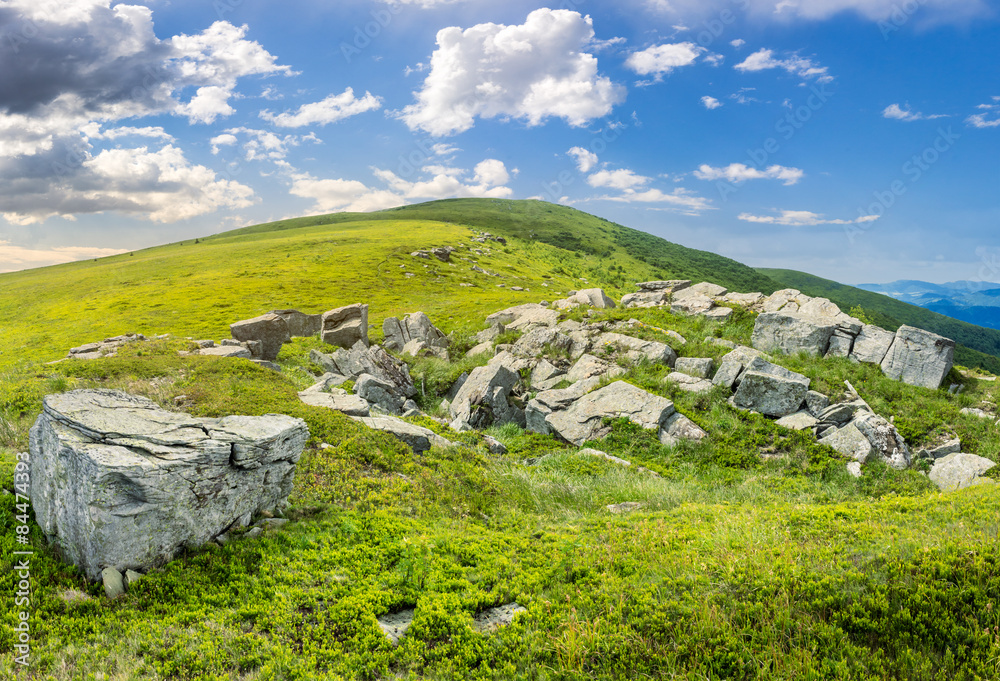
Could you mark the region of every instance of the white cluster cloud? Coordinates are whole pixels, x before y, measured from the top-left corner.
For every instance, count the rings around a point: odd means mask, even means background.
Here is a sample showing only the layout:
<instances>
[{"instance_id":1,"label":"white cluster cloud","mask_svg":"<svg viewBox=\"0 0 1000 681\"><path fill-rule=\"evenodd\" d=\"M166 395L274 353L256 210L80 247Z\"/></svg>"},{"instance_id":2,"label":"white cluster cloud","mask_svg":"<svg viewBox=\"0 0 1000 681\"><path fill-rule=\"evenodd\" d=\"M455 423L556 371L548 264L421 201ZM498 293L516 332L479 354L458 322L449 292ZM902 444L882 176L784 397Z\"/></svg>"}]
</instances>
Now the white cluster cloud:
<instances>
[{"instance_id":1,"label":"white cluster cloud","mask_svg":"<svg viewBox=\"0 0 1000 681\"><path fill-rule=\"evenodd\" d=\"M370 187L359 181L339 179L318 179L307 173L291 173L292 185L290 191L292 195L314 200L313 210L318 213L343 211L360 212L379 210L405 204L413 201L452 198L509 198L514 192L506 185L517 171L509 171L501 160L486 159L475 166L472 172L462 169L438 165L427 165L421 172L422 179L407 179L390 170L373 168L374 175L388 187L381 189Z\"/></svg>"},{"instance_id":2,"label":"white cluster cloud","mask_svg":"<svg viewBox=\"0 0 1000 681\"><path fill-rule=\"evenodd\" d=\"M652 75L658 78L669 74L675 69L693 64L697 58L706 52L705 48L690 42L672 44L664 44L651 47L641 51L632 53L625 62L626 66L640 75Z\"/></svg>"},{"instance_id":3,"label":"white cluster cloud","mask_svg":"<svg viewBox=\"0 0 1000 681\"><path fill-rule=\"evenodd\" d=\"M709 96L703 96L700 101L705 108L711 110L721 107L722 103L717 99L713 97Z\"/></svg>"},{"instance_id":4,"label":"white cluster cloud","mask_svg":"<svg viewBox=\"0 0 1000 681\"><path fill-rule=\"evenodd\" d=\"M587 173L597 165L599 158L596 153L579 146L575 146L567 151L567 155L571 156L575 161L580 172Z\"/></svg>"},{"instance_id":5,"label":"white cluster cloud","mask_svg":"<svg viewBox=\"0 0 1000 681\"><path fill-rule=\"evenodd\" d=\"M437 33L437 48L431 58L431 67L421 90L415 93L416 102L404 108L399 116L413 130L419 129L436 136L453 135L472 128L476 118L516 118L530 126L539 125L550 117L561 118L573 126L581 126L594 119L609 114L615 105L624 99L625 89L599 74L597 59L585 50L595 36L591 19L573 11L542 8L531 12L523 25L479 24L465 30L457 27L444 28Z\"/></svg>"},{"instance_id":6,"label":"white cluster cloud","mask_svg":"<svg viewBox=\"0 0 1000 681\"><path fill-rule=\"evenodd\" d=\"M926 115L919 112L914 112L907 106L906 110L899 105L895 103L888 106L882 111L883 118L899 120L906 122L921 120L929 120L946 117L946 115L942 114Z\"/></svg>"},{"instance_id":7,"label":"white cluster cloud","mask_svg":"<svg viewBox=\"0 0 1000 681\"><path fill-rule=\"evenodd\" d=\"M270 130L257 129L246 127L238 127L226 130L225 132L210 139L213 155L219 154L222 147L235 145L239 143L239 136L244 136L243 150L245 160L250 161L268 160L277 162L286 159L290 147L296 147L306 141L321 143L313 132L303 136L293 134L281 135Z\"/></svg>"},{"instance_id":8,"label":"white cluster cloud","mask_svg":"<svg viewBox=\"0 0 1000 681\"><path fill-rule=\"evenodd\" d=\"M827 67L816 64L811 60L794 54L784 59L778 59L774 57L774 51L763 48L750 55L742 62L734 66L735 69L746 72L754 72L778 68L804 79L816 78L818 83L833 81L833 77L829 75Z\"/></svg>"},{"instance_id":9,"label":"white cluster cloud","mask_svg":"<svg viewBox=\"0 0 1000 681\"><path fill-rule=\"evenodd\" d=\"M360 98L356 97L352 88L348 87L344 92L338 95L330 95L321 101L303 105L294 113L273 114L266 109L260 113L261 118L269 121L278 127L301 127L309 125L327 125L361 113L379 109L382 105L382 99L366 91L364 96Z\"/></svg>"},{"instance_id":10,"label":"white cluster cloud","mask_svg":"<svg viewBox=\"0 0 1000 681\"><path fill-rule=\"evenodd\" d=\"M173 222L201 215L221 207L238 209L252 205L255 199L251 189L234 181L217 178L214 171L204 166L191 164L177 147L169 145L154 152L146 148L104 150L95 156L84 157L79 172L67 173L63 178L41 177L24 177L9 181L0 199L0 212L6 220L14 224L26 225L43 221L50 217L110 211L141 215L155 222ZM11 163L0 161L0 177L7 175L6 168Z\"/></svg>"},{"instance_id":11,"label":"white cluster cloud","mask_svg":"<svg viewBox=\"0 0 1000 681\"><path fill-rule=\"evenodd\" d=\"M796 227L826 225L841 225L860 224L872 222L878 219L878 215L863 216L853 220L837 219L827 219L824 215L808 211L783 210L778 216L760 216L744 213L739 214L737 219L754 223L773 224Z\"/></svg>"},{"instance_id":12,"label":"white cluster cloud","mask_svg":"<svg viewBox=\"0 0 1000 681\"><path fill-rule=\"evenodd\" d=\"M14 245L8 240L0 240L0 272L9 272L24 269L58 264L119 254L127 251L119 249L71 246L46 248L40 247L29 247Z\"/></svg>"},{"instance_id":13,"label":"white cluster cloud","mask_svg":"<svg viewBox=\"0 0 1000 681\"><path fill-rule=\"evenodd\" d=\"M696 216L707 210L714 208L708 200L682 188L677 188L672 192L668 193L656 188L648 188L653 178L635 173L630 169L608 169L604 168L589 175L586 179L587 184L595 188L617 190L619 194L595 196L588 200L602 200L626 203L661 204L668 209L682 214ZM595 166L598 158L594 154L592 158Z\"/></svg>"},{"instance_id":14,"label":"white cluster cloud","mask_svg":"<svg viewBox=\"0 0 1000 681\"><path fill-rule=\"evenodd\" d=\"M796 184L804 176L804 172L798 168L773 165L763 169L759 169L740 163L733 163L725 167L715 167L705 164L701 165L693 174L699 179L708 181L723 180L738 184L751 180L764 179L773 179L781 181L787 186Z\"/></svg>"},{"instance_id":15,"label":"white cluster cloud","mask_svg":"<svg viewBox=\"0 0 1000 681\"><path fill-rule=\"evenodd\" d=\"M587 183L591 186L597 188L607 188L623 190L633 189L646 184L651 181L651 178L645 176L639 175L628 169L607 170L605 169L592 174L587 179Z\"/></svg>"},{"instance_id":16,"label":"white cluster cloud","mask_svg":"<svg viewBox=\"0 0 1000 681\"><path fill-rule=\"evenodd\" d=\"M0 215L17 224L36 222L50 216L116 210L160 221L183 219L224 207L248 206L253 191L238 183L218 179L210 169L189 163L162 127L114 127L119 120L166 114L185 116L192 124L212 122L233 112L230 102L240 77L290 73L258 43L244 39L247 29L220 20L196 35L178 35L161 41L155 34L149 7L113 3L109 0L79 0L69 3L52 0L5 0L0 6L0 32L10 44L0 74ZM168 143L161 148L100 149L97 143L139 136ZM31 26L31 38L19 28Z\"/></svg>"},{"instance_id":17,"label":"white cluster cloud","mask_svg":"<svg viewBox=\"0 0 1000 681\"><path fill-rule=\"evenodd\" d=\"M973 114L966 119L966 123L977 128L987 128L1000 127L1000 96L996 96L992 97L992 103L981 104L976 107L981 113ZM987 117L992 115L992 119Z\"/></svg>"}]
</instances>

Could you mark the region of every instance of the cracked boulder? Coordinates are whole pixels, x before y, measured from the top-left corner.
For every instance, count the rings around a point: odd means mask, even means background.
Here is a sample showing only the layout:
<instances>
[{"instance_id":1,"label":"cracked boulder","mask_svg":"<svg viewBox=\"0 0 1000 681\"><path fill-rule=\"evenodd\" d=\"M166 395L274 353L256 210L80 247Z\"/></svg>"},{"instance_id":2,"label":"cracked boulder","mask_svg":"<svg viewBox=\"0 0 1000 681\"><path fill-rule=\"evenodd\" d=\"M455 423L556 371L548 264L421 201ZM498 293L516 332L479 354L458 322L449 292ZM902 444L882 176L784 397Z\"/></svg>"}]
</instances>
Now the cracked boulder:
<instances>
[{"instance_id":1,"label":"cracked boulder","mask_svg":"<svg viewBox=\"0 0 1000 681\"><path fill-rule=\"evenodd\" d=\"M400 352L409 344L416 341L428 347L446 348L448 344L448 339L442 331L432 324L428 316L422 312L418 312L406 315L401 319L391 317L384 320L382 328L385 338L384 345L387 349Z\"/></svg>"},{"instance_id":2,"label":"cracked boulder","mask_svg":"<svg viewBox=\"0 0 1000 681\"><path fill-rule=\"evenodd\" d=\"M622 381L618 381L581 397L564 411L556 411L546 416L545 420L551 431L564 440L578 446L589 440L600 438L610 432L610 428L604 425L604 419L626 418L643 428L659 432L666 422L675 412L673 403L668 399L649 393Z\"/></svg>"},{"instance_id":3,"label":"cracked boulder","mask_svg":"<svg viewBox=\"0 0 1000 681\"><path fill-rule=\"evenodd\" d=\"M325 343L343 348L350 348L361 341L365 346L369 346L368 327L368 314L369 308L367 304L353 304L325 312L322 316L321 338Z\"/></svg>"},{"instance_id":4,"label":"cracked boulder","mask_svg":"<svg viewBox=\"0 0 1000 681\"><path fill-rule=\"evenodd\" d=\"M897 330L894 340L881 363L882 373L891 378L912 385L937 390L953 366L955 347L955 341L927 331L904 325Z\"/></svg>"},{"instance_id":5,"label":"cracked boulder","mask_svg":"<svg viewBox=\"0 0 1000 681\"><path fill-rule=\"evenodd\" d=\"M509 403L508 397L520 378L517 373L498 361L473 370L453 400L450 410L450 415L452 419L476 428L485 428L495 424L499 425L510 422L525 426L525 416L523 410Z\"/></svg>"},{"instance_id":6,"label":"cracked boulder","mask_svg":"<svg viewBox=\"0 0 1000 681\"><path fill-rule=\"evenodd\" d=\"M64 559L80 568L91 580L99 579L104 568L147 570L172 559L181 549L206 543L241 520L257 513L282 510L291 491L296 464L310 434L304 420L281 415L199 418L163 409L150 400L114 390L79 390L45 397L43 410L30 432L31 470L31 497L37 521L47 539Z\"/></svg>"},{"instance_id":7,"label":"cracked boulder","mask_svg":"<svg viewBox=\"0 0 1000 681\"><path fill-rule=\"evenodd\" d=\"M283 344L291 338L286 321L277 314L269 313L258 317L239 321L230 325L230 330L233 338L239 341L251 343L255 341L260 344L251 344L250 347L254 358L270 361L276 360Z\"/></svg>"}]
</instances>

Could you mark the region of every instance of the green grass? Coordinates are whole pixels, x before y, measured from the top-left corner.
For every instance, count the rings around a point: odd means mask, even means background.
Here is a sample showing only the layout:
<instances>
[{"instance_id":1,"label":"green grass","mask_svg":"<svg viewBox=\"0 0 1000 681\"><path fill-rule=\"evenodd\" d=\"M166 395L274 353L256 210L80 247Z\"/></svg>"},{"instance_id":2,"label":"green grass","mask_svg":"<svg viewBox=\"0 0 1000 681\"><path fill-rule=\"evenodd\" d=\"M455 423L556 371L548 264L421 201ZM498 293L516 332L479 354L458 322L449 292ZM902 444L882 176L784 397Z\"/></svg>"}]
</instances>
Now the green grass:
<instances>
[{"instance_id":1,"label":"green grass","mask_svg":"<svg viewBox=\"0 0 1000 681\"><path fill-rule=\"evenodd\" d=\"M44 394L83 387L120 388L198 415L286 413L305 419L312 435L297 470L288 525L261 537L194 549L146 577L115 603L52 553L32 523L33 678L72 679L636 679L994 679L1000 676L1000 492L992 485L942 496L918 470L899 472L874 463L856 480L836 453L804 434L728 407L722 390L695 396L662 381L669 369L646 362L628 365L621 379L665 397L711 434L704 442L669 447L629 422L611 422L609 435L589 445L632 462L629 468L580 454L578 448L507 425L488 430L509 452L491 456L476 433L457 434L427 418L414 419L462 445L416 455L397 441L333 412L300 404L295 393L313 381L308 351L323 345L316 338L294 339L279 354L280 375L244 360L178 356L187 336L221 338L228 322L281 306L312 312L355 301L371 302L375 338L383 316L422 309L457 342L452 362L409 358L422 406L433 411L456 377L487 360L463 356L488 312L589 284L635 274L635 280L676 273L621 254L617 227L577 217L587 248L572 252L534 237L559 235L558 213L537 215L547 204L482 201L392 211L360 223L357 216L310 218L107 259L0 277L0 310L24 312L17 327L0 329L0 489L13 490L15 453L23 450ZM960 408L998 403L1000 385L952 375L967 386L959 396L886 380L876 367L801 356L780 358L831 397L842 398L847 380L916 447L957 435L967 451L995 458L1000 436L992 422L960 414ZM710 338L748 343L755 316L740 310L725 324L647 309L599 311L596 321L639 320L628 334L669 343L681 356L718 358L728 351ZM503 280L408 256L416 248L470 241L470 224L510 238L479 261ZM173 338L123 349L115 359L40 364L87 340L130 330L173 334ZM473 631L472 614L514 600L528 608L512 625L490 636ZM10 574L14 544L14 496L0 494L0 571ZM381 636L376 617L414 607L417 619L398 649ZM0 609L0 678L12 678L13 606ZM644 505L635 513L613 516L604 507L629 500ZM92 599L69 605L59 595L71 588ZM12 579L0 583L0 601L13 604ZM495 286L516 281L533 291L520 295ZM663 333L669 328L688 338L684 346ZM536 236L518 232L538 220ZM461 209L449 225L442 211Z\"/></svg>"}]
</instances>

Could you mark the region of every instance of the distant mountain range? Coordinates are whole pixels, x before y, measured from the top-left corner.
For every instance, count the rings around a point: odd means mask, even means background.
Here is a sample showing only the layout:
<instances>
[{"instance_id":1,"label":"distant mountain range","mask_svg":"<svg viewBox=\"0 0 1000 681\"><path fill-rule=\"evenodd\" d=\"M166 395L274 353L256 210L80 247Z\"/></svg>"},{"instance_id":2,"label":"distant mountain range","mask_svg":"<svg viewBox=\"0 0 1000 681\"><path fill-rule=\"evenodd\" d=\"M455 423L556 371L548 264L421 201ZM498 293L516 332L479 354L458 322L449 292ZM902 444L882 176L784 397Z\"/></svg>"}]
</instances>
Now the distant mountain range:
<instances>
[{"instance_id":1,"label":"distant mountain range","mask_svg":"<svg viewBox=\"0 0 1000 681\"><path fill-rule=\"evenodd\" d=\"M959 281L937 284L914 280L901 280L884 284L859 284L857 288L886 295L899 300L957 319L989 328L1000 329L1000 283L976 281Z\"/></svg>"}]
</instances>

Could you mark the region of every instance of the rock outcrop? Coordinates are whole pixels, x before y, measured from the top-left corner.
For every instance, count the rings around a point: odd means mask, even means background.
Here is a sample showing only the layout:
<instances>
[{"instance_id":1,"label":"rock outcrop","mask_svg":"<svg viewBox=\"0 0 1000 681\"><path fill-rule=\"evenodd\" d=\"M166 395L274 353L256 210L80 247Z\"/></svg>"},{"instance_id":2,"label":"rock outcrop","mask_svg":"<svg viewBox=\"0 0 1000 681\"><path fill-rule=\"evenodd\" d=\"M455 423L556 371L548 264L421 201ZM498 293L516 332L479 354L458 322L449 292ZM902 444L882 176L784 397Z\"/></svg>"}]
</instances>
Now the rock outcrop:
<instances>
[{"instance_id":1,"label":"rock outcrop","mask_svg":"<svg viewBox=\"0 0 1000 681\"><path fill-rule=\"evenodd\" d=\"M484 428L494 424L513 422L523 426L525 422L524 410L510 404L508 397L519 379L518 374L502 364L498 362L474 369L456 395L450 410L450 417L460 425L464 424L476 428Z\"/></svg>"},{"instance_id":2,"label":"rock outcrop","mask_svg":"<svg viewBox=\"0 0 1000 681\"><path fill-rule=\"evenodd\" d=\"M230 325L230 331L233 338L239 341L248 343L254 358L273 362L277 358L283 344L291 339L287 323L280 315L269 313L255 318L239 321ZM254 344L255 340L259 345Z\"/></svg>"},{"instance_id":3,"label":"rock outcrop","mask_svg":"<svg viewBox=\"0 0 1000 681\"><path fill-rule=\"evenodd\" d=\"M675 413L673 403L665 398L654 395L622 381L618 381L575 400L566 410L555 411L544 418L551 431L563 439L578 446L589 440L603 437L608 431L602 422L606 418L626 418L643 428L658 432L669 417Z\"/></svg>"},{"instance_id":4,"label":"rock outcrop","mask_svg":"<svg viewBox=\"0 0 1000 681\"><path fill-rule=\"evenodd\" d=\"M42 413L31 430L31 497L37 521L46 537L68 561L78 566L90 579L97 580L104 568L144 570L170 560L182 547L205 543L237 523L247 524L255 513L282 509L291 490L296 466L309 434L304 421L283 415L256 417L195 418L185 414L166 411L148 399L110 390L81 390L46 396Z\"/></svg>"},{"instance_id":5,"label":"rock outcrop","mask_svg":"<svg viewBox=\"0 0 1000 681\"><path fill-rule=\"evenodd\" d=\"M369 345L368 331L368 312L369 308L367 304L353 304L328 311L323 313L321 335L323 341L328 344L343 348L351 348L360 342L367 346Z\"/></svg>"},{"instance_id":6,"label":"rock outcrop","mask_svg":"<svg viewBox=\"0 0 1000 681\"><path fill-rule=\"evenodd\" d=\"M391 317L385 319L382 327L385 338L384 345L387 349L397 352L401 352L408 347L415 348L417 352L410 353L414 356L426 347L447 348L448 340L445 334L433 324L426 314L420 312L405 315L402 319ZM415 342L420 345L409 345Z\"/></svg>"},{"instance_id":7,"label":"rock outcrop","mask_svg":"<svg viewBox=\"0 0 1000 681\"><path fill-rule=\"evenodd\" d=\"M739 377L739 385L733 398L734 405L740 408L755 411L766 416L781 417L797 412L803 403L810 384L810 379L800 374L795 373L760 358L754 358Z\"/></svg>"},{"instance_id":8,"label":"rock outcrop","mask_svg":"<svg viewBox=\"0 0 1000 681\"><path fill-rule=\"evenodd\" d=\"M994 467L996 463L984 457L966 453L952 453L936 461L929 474L930 480L936 484L941 491L954 491L981 484L995 484L991 478L984 478L982 475Z\"/></svg>"},{"instance_id":9,"label":"rock outcrop","mask_svg":"<svg viewBox=\"0 0 1000 681\"><path fill-rule=\"evenodd\" d=\"M311 337L320 333L322 329L322 314L308 314L292 309L286 309L284 310L274 310L270 313L281 317L285 322L289 332L292 337Z\"/></svg>"}]
</instances>

